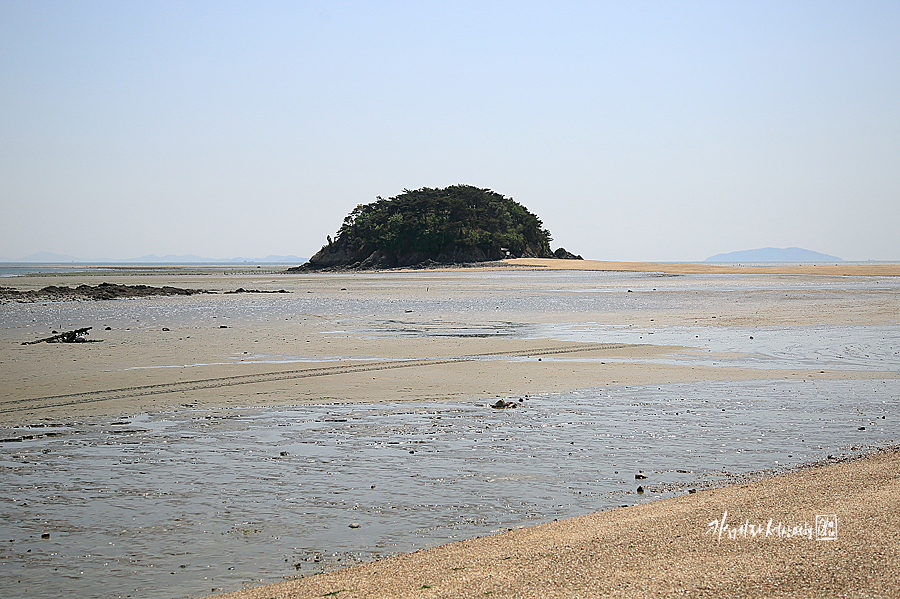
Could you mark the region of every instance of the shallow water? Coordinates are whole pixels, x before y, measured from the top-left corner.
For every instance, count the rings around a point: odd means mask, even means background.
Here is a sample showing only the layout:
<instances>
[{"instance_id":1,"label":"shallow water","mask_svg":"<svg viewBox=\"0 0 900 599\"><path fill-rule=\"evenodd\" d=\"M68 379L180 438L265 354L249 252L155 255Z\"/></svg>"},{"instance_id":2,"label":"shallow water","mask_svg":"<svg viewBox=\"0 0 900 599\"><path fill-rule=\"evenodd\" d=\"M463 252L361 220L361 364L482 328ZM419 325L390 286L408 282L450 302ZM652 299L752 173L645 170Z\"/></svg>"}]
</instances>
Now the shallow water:
<instances>
[{"instance_id":1,"label":"shallow water","mask_svg":"<svg viewBox=\"0 0 900 599\"><path fill-rule=\"evenodd\" d=\"M778 470L900 442L900 380L724 382L608 388L522 398L517 409L493 410L485 403L411 403L157 413L101 424L59 422L58 426L0 431L0 588L21 597L182 597L308 574L360 560L663 497L707 484L728 482L747 472ZM649 321L657 310L708 310L713 315L740 293L782 291L801 298L807 290L839 296L900 287L900 281L842 277L714 276L662 276L651 273L494 273L363 274L346 279L367 287L367 293L307 293L301 289L279 296L196 296L174 301L153 299L3 305L0 326L11 337L34 338L38 330L110 325L115 328L208 327L224 322L258 323L314 314L329 318L334 335L409 337L506 337L687 346L698 350L647 362L739 366L760 369L846 369L896 372L900 366L900 324L792 327L652 326ZM618 326L595 322L545 322L554 311L577 315L624 311L646 325ZM320 361L347 357L269 353L231 355L232 363ZM641 469L649 478L634 480Z\"/></svg>"},{"instance_id":2,"label":"shallow water","mask_svg":"<svg viewBox=\"0 0 900 599\"><path fill-rule=\"evenodd\" d=\"M610 389L523 397L518 409L494 410L485 403L449 403L310 406L292 409L242 409L147 415L104 425L75 424L5 431L7 438L36 437L2 444L0 511L0 585L22 597L177 597L237 588L454 540L654 499L747 472L788 468L834 455L838 457L900 441L900 380L853 381L783 381L704 383ZM639 482L633 476L642 469L649 478ZM639 483L649 491L638 496Z\"/></svg>"},{"instance_id":3,"label":"shallow water","mask_svg":"<svg viewBox=\"0 0 900 599\"><path fill-rule=\"evenodd\" d=\"M650 313L668 310L709 310L711 317L731 303L758 292L784 292L799 300L814 291L818 298L832 294L847 298L847 292L861 293L900 290L900 277L879 280L857 277L817 277L758 275L661 275L657 273L569 272L487 272L452 273L361 273L339 280L351 280L344 294L304 288L303 280L289 277L260 277L260 282L240 284L291 288L292 293L273 295L197 295L178 299L144 298L97 302L10 303L0 309L0 325L3 329L68 328L85 323L112 327L205 326L235 320L251 323L279 320L308 314L323 315L356 330L361 323L379 322L379 328L402 328L408 324L459 327L461 335L471 325L475 334L528 334L512 325L527 327L529 323L520 321L523 315L544 315L560 312L576 314L625 311L635 313ZM501 320L515 314L516 322ZM365 294L354 293L358 289L366 290Z\"/></svg>"},{"instance_id":4,"label":"shallow water","mask_svg":"<svg viewBox=\"0 0 900 599\"><path fill-rule=\"evenodd\" d=\"M656 327L614 326L591 324L536 325L538 336L570 341L668 345L696 348L704 351L681 354L675 359L658 358L645 361L655 363L713 365L754 368L785 369L806 369L894 371L900 366L900 324L773 327ZM705 357L703 352L711 353L710 357Z\"/></svg>"}]
</instances>

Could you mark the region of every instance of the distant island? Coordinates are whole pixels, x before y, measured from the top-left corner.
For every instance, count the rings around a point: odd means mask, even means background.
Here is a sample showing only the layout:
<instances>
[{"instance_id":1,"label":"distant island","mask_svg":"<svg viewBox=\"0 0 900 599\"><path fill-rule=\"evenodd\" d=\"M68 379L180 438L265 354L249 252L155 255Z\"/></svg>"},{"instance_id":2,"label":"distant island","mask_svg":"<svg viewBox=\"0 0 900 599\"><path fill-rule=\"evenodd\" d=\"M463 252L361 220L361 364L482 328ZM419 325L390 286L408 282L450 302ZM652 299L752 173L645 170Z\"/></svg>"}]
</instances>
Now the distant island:
<instances>
[{"instance_id":1,"label":"distant island","mask_svg":"<svg viewBox=\"0 0 900 599\"><path fill-rule=\"evenodd\" d=\"M263 258L255 258L239 257L224 259L209 258L192 255L168 255L164 256L148 255L131 260L128 262L149 263L258 263L262 264L273 263L294 263L305 259L292 255L269 255Z\"/></svg>"},{"instance_id":2,"label":"distant island","mask_svg":"<svg viewBox=\"0 0 900 599\"><path fill-rule=\"evenodd\" d=\"M294 272L328 269L378 269L398 267L424 267L436 264L474 263L521 257L581 259L563 248L550 252L551 235L540 219L521 204L494 191L467 185L455 185L443 189L423 188L415 190L405 190L399 195L386 199L379 197L373 203L357 206L344 220L334 239L327 237L327 242L307 263L288 270Z\"/></svg>"},{"instance_id":3,"label":"distant island","mask_svg":"<svg viewBox=\"0 0 900 599\"><path fill-rule=\"evenodd\" d=\"M795 247L785 248L776 248L768 247L751 250L745 250L719 254L709 257L704 261L711 262L826 262L841 262L841 258L813 251Z\"/></svg>"}]
</instances>

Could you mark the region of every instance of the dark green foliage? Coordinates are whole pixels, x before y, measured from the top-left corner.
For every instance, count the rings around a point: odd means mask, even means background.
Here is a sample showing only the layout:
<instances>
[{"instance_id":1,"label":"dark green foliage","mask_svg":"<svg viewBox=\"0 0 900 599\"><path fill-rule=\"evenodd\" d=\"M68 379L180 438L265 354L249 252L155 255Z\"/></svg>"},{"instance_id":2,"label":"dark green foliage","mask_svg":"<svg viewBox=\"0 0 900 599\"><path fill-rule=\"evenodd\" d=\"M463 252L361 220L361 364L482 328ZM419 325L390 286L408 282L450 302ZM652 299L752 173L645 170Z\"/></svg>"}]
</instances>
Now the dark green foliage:
<instances>
[{"instance_id":1,"label":"dark green foliage","mask_svg":"<svg viewBox=\"0 0 900 599\"><path fill-rule=\"evenodd\" d=\"M456 185L441 189L423 188L411 191L407 190L395 197L357 206L345 219L335 238L310 260L309 266L315 268L335 266L370 267L407 266L426 262L474 262L507 258L507 250L510 257L552 257L550 250L550 232L544 229L540 219L520 204L493 191L465 185Z\"/></svg>"}]
</instances>

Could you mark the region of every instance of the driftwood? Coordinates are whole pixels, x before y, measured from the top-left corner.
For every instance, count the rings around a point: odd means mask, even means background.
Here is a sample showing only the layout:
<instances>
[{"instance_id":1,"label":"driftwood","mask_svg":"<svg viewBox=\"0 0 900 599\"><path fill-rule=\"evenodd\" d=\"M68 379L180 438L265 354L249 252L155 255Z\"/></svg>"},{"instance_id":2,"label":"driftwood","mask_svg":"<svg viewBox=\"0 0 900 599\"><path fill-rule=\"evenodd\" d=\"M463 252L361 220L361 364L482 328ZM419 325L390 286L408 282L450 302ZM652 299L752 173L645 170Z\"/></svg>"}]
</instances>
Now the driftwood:
<instances>
[{"instance_id":1,"label":"driftwood","mask_svg":"<svg viewBox=\"0 0 900 599\"><path fill-rule=\"evenodd\" d=\"M28 342L24 342L21 344L25 345L43 343L71 343L88 342L84 337L92 327L86 327L71 331L67 331L50 337Z\"/></svg>"}]
</instances>

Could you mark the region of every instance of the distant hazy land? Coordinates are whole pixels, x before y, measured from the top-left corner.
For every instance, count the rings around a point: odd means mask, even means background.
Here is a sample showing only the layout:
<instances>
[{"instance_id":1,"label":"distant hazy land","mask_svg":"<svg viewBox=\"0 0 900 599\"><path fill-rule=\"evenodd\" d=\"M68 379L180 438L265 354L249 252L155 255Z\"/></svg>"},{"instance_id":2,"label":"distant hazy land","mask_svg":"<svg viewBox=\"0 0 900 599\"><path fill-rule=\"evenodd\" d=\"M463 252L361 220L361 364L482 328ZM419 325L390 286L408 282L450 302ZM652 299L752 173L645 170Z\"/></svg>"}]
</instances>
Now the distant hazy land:
<instances>
[{"instance_id":1,"label":"distant hazy land","mask_svg":"<svg viewBox=\"0 0 900 599\"><path fill-rule=\"evenodd\" d=\"M717 254L706 259L707 262L733 262L737 261L752 262L819 262L823 261L834 262L843 261L837 257L813 251L795 247L785 248L778 248L768 247L758 249L737 251L733 252Z\"/></svg>"},{"instance_id":2,"label":"distant hazy land","mask_svg":"<svg viewBox=\"0 0 900 599\"><path fill-rule=\"evenodd\" d=\"M307 258L290 255L269 255L263 258L254 258L238 257L225 259L221 258L211 258L193 255L167 255L163 256L149 255L128 259L86 259L74 256L41 251L18 259L0 257L0 262L15 263L77 263L81 264L88 263L152 263L171 264L194 263L259 263L263 264L274 263L284 263L299 264L306 262Z\"/></svg>"},{"instance_id":3,"label":"distant hazy land","mask_svg":"<svg viewBox=\"0 0 900 599\"><path fill-rule=\"evenodd\" d=\"M212 258L194 255L167 255L163 256L149 255L128 259L87 259L74 256L41 251L21 258L0 257L1 263L41 263L45 264L66 263L88 264L93 263L124 263L189 264L195 263L212 264L256 263L263 264L281 263L299 265L307 262L308 258L291 255L271 255L261 258L238 257L230 258ZM810 250L795 247L785 248L766 248L737 251L717 254L705 259L705 262L783 262L787 263L806 262L843 262L841 258Z\"/></svg>"}]
</instances>

